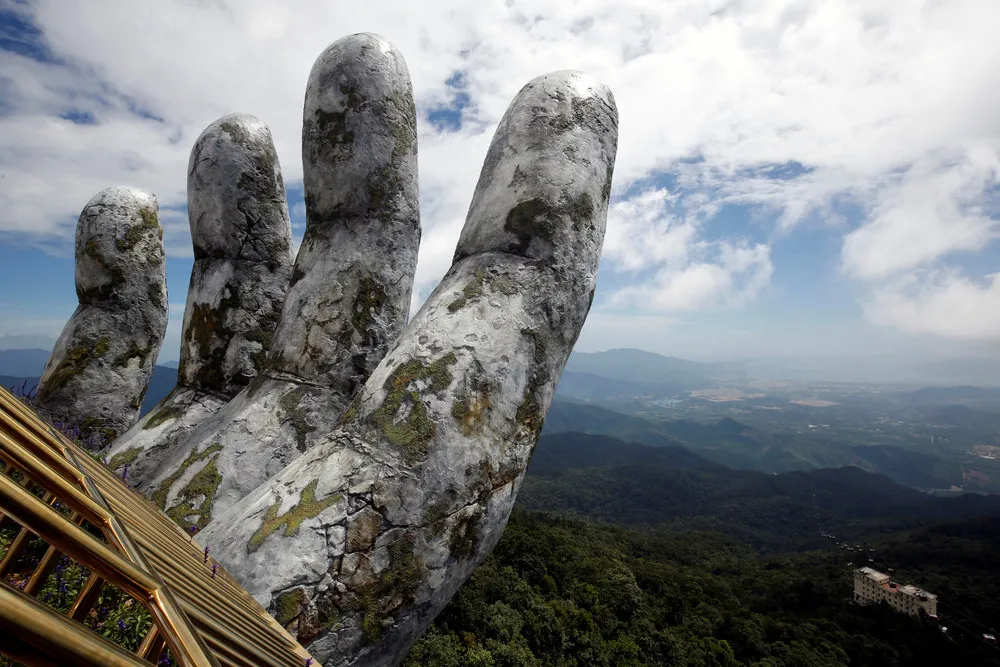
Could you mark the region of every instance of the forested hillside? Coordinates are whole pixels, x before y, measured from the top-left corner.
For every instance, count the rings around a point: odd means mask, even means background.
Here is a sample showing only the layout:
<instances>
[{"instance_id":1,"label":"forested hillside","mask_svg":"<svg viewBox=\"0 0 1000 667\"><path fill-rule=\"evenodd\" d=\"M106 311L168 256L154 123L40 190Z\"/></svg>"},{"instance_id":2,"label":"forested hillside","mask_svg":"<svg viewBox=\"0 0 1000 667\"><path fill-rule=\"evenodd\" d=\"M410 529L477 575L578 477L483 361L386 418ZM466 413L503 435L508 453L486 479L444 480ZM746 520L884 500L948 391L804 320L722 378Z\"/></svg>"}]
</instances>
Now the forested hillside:
<instances>
[{"instance_id":1,"label":"forested hillside","mask_svg":"<svg viewBox=\"0 0 1000 667\"><path fill-rule=\"evenodd\" d=\"M647 447L600 436L566 433L540 439L514 513L499 545L410 652L406 665L621 665L818 666L1000 665L1000 651L983 641L981 634L1000 624L1000 597L1000 498L987 496L938 499L855 468L770 475L728 469L678 447ZM870 564L895 570L896 577L922 586L941 596L941 622L898 615L887 608L862 608L851 603L853 567Z\"/></svg>"},{"instance_id":2,"label":"forested hillside","mask_svg":"<svg viewBox=\"0 0 1000 667\"><path fill-rule=\"evenodd\" d=\"M943 634L932 620L903 616L886 608L867 608L851 605L851 570L841 553L822 551L781 558L762 558L746 545L713 532L647 533L524 511L515 511L500 543L410 652L404 665L436 667L470 665L636 666L640 665L802 667L846 666L903 667L918 665L1000 665L1000 651L956 627ZM938 584L991 575L1000 562L994 550L977 560L960 560ZM918 535L900 545L925 567L937 558L940 542L923 543ZM984 612L977 604L993 605L985 593L981 599L964 600L971 613ZM1000 525L992 524L988 538L996 546Z\"/></svg>"}]
</instances>

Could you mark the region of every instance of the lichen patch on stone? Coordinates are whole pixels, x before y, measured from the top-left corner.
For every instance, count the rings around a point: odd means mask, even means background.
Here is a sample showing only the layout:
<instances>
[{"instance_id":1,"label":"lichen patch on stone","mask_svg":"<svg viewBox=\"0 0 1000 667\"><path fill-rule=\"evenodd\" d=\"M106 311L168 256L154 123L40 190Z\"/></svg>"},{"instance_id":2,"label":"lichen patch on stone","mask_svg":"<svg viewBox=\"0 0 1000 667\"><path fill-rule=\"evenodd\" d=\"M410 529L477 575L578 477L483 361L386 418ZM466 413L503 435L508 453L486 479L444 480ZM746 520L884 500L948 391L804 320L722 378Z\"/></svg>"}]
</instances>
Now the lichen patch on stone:
<instances>
[{"instance_id":1,"label":"lichen patch on stone","mask_svg":"<svg viewBox=\"0 0 1000 667\"><path fill-rule=\"evenodd\" d=\"M307 448L306 442L308 435L316 430L316 426L310 425L306 418L306 410L300 407L301 400L309 391L299 386L281 397L279 404L285 414L284 418L288 420L295 432L298 452L305 452Z\"/></svg>"},{"instance_id":2,"label":"lichen patch on stone","mask_svg":"<svg viewBox=\"0 0 1000 667\"><path fill-rule=\"evenodd\" d=\"M277 501L266 511L262 524L251 537L247 545L247 553L253 553L262 545L265 539L284 525L283 535L287 537L296 535L302 522L315 517L343 497L341 494L334 494L321 500L316 499L315 492L319 479L313 479L302 490L299 502L285 513L279 516L278 512L281 502Z\"/></svg>"},{"instance_id":3,"label":"lichen patch on stone","mask_svg":"<svg viewBox=\"0 0 1000 667\"><path fill-rule=\"evenodd\" d=\"M124 450L114 455L108 463L108 467L115 470L124 466L132 463L142 451L142 449L138 447L132 447Z\"/></svg>"},{"instance_id":4,"label":"lichen patch on stone","mask_svg":"<svg viewBox=\"0 0 1000 667\"><path fill-rule=\"evenodd\" d=\"M222 450L222 445L215 443L200 452L193 450L180 466L169 476L165 479L151 496L151 500L162 509L166 510L166 504L172 487L190 467L195 463L201 461Z\"/></svg>"},{"instance_id":5,"label":"lichen patch on stone","mask_svg":"<svg viewBox=\"0 0 1000 667\"><path fill-rule=\"evenodd\" d=\"M455 312L465 307L469 301L482 296L485 292L487 285L493 293L502 293L509 296L517 293L517 286L513 280L508 277L495 273L490 272L481 267L474 272L473 278L463 289L461 295L447 305L449 312Z\"/></svg>"},{"instance_id":6,"label":"lichen patch on stone","mask_svg":"<svg viewBox=\"0 0 1000 667\"><path fill-rule=\"evenodd\" d=\"M453 378L449 367L458 361L454 351L427 365L421 360L413 359L397 366L383 386L388 392L382 405L368 419L378 427L387 439L402 451L407 462L412 463L426 455L426 445L434 437L436 429L421 395L421 390L437 394L449 387ZM401 409L409 411L402 419L397 419Z\"/></svg>"}]
</instances>

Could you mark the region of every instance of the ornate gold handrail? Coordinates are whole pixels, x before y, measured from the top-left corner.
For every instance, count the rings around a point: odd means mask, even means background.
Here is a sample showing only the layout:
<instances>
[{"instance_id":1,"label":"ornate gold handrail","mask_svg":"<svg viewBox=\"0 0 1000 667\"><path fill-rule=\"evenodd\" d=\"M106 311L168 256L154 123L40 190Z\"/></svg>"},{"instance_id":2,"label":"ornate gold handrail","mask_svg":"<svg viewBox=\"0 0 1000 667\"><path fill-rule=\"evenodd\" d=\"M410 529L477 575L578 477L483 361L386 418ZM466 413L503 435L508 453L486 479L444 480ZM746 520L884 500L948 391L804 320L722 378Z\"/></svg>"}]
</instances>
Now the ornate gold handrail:
<instances>
[{"instance_id":1,"label":"ornate gold handrail","mask_svg":"<svg viewBox=\"0 0 1000 667\"><path fill-rule=\"evenodd\" d=\"M0 563L0 653L28 665L78 664L85 665L148 665L161 659L165 650L181 666L258 665L302 666L317 663L237 582L156 506L124 484L101 463L41 419L15 397L0 386L0 460L7 466L0 478L0 512L6 521L14 520L21 527ZM117 586L147 609L154 623L133 654L83 624L107 582ZM91 571L66 615L34 598L62 553ZM34 534L50 545L20 592L4 580L17 559L24 554ZM103 535L104 542L80 525L87 522ZM15 482L14 470L24 478ZM55 507L68 508L68 516Z\"/></svg>"}]
</instances>

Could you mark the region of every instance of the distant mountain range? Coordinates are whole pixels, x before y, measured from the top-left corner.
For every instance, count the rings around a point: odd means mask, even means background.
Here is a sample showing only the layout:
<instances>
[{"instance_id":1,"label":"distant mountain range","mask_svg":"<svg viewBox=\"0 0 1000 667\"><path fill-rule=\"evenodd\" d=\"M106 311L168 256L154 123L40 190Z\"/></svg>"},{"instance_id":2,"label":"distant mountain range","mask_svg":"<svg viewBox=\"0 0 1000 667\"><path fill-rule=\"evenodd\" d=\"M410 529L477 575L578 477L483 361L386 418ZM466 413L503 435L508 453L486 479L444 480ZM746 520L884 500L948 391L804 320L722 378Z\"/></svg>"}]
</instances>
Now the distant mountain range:
<instances>
[{"instance_id":1,"label":"distant mountain range","mask_svg":"<svg viewBox=\"0 0 1000 667\"><path fill-rule=\"evenodd\" d=\"M621 348L593 353L573 352L566 366L566 371L589 373L609 378L640 383L662 383L667 378L679 383L692 384L701 384L710 379L731 378L745 378L746 374L742 369L740 364L722 363L702 363L689 361L632 348Z\"/></svg>"},{"instance_id":2,"label":"distant mountain range","mask_svg":"<svg viewBox=\"0 0 1000 667\"><path fill-rule=\"evenodd\" d=\"M27 377L40 377L50 354L49 350L36 348L16 349L0 350L0 376Z\"/></svg>"},{"instance_id":3,"label":"distant mountain range","mask_svg":"<svg viewBox=\"0 0 1000 667\"><path fill-rule=\"evenodd\" d=\"M886 477L850 467L772 474L730 469L707 460L684 448L646 446L599 435L560 433L541 436L517 501L524 508L566 513L617 524L690 530L719 530L765 551L793 551L830 546L830 533L840 540L862 540L871 535L921 527L929 521L973 518L1000 514L1000 495L969 494L950 498L935 497L902 485Z\"/></svg>"},{"instance_id":4,"label":"distant mountain range","mask_svg":"<svg viewBox=\"0 0 1000 667\"><path fill-rule=\"evenodd\" d=\"M556 399L552 405L546 418L543 435L572 432L606 436L624 441L659 447L683 447L712 462L733 468L782 473L853 465L870 472L883 474L901 484L920 489L947 489L962 482L961 465L950 466L938 457L895 446L870 446L836 441L817 435L790 432L772 433L759 430L730 418L725 418L709 423L678 419L654 423L640 417L620 413L594 405ZM994 420L998 416L985 413L974 413Z\"/></svg>"}]
</instances>

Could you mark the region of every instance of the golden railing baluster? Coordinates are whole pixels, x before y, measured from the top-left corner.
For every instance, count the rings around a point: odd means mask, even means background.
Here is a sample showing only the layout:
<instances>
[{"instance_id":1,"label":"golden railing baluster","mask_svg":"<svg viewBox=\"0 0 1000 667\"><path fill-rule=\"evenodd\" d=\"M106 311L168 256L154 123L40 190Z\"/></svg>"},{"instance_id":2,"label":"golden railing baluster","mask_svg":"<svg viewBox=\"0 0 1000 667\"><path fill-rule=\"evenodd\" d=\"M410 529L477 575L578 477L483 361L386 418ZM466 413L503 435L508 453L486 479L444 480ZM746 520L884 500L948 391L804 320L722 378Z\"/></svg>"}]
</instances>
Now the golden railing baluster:
<instances>
[{"instance_id":1,"label":"golden railing baluster","mask_svg":"<svg viewBox=\"0 0 1000 667\"><path fill-rule=\"evenodd\" d=\"M160 635L158 627L153 624L135 653L144 659L154 663L157 661L165 646L165 642Z\"/></svg>"},{"instance_id":2,"label":"golden railing baluster","mask_svg":"<svg viewBox=\"0 0 1000 667\"><path fill-rule=\"evenodd\" d=\"M24 594L33 595L38 591L55 568L57 564L57 558L61 555L54 547L50 545L36 567L35 571L24 587ZM83 517L74 512L69 519L78 525L83 522Z\"/></svg>"},{"instance_id":3,"label":"golden railing baluster","mask_svg":"<svg viewBox=\"0 0 1000 667\"><path fill-rule=\"evenodd\" d=\"M67 615L74 620L82 622L87 616L99 597L103 586L105 582L100 576L92 572L78 595L76 600Z\"/></svg>"},{"instance_id":4,"label":"golden railing baluster","mask_svg":"<svg viewBox=\"0 0 1000 667\"><path fill-rule=\"evenodd\" d=\"M9 463L6 463L5 474L12 479L15 472L20 473L22 478L19 483L26 488L31 482L30 478L19 472L16 467ZM16 526L16 522L12 519L8 517L0 510L0 529L9 528L12 524Z\"/></svg>"},{"instance_id":5,"label":"golden railing baluster","mask_svg":"<svg viewBox=\"0 0 1000 667\"><path fill-rule=\"evenodd\" d=\"M50 506L6 479L0 476L0 506L23 525L31 525L34 532L47 542L55 546L79 562L85 562L106 579L112 582L137 599L144 600L158 587L157 582L148 575L140 571L129 561L79 527L70 523Z\"/></svg>"},{"instance_id":6,"label":"golden railing baluster","mask_svg":"<svg viewBox=\"0 0 1000 667\"><path fill-rule=\"evenodd\" d=\"M0 559L0 579L4 578L10 571L14 564L23 554L27 547L33 535L30 531L23 527L11 543L3 559Z\"/></svg>"}]
</instances>

